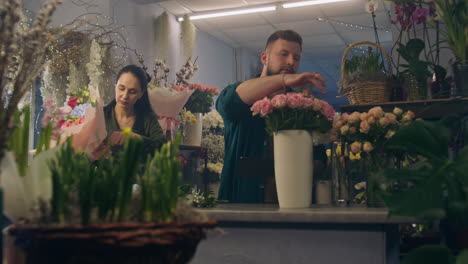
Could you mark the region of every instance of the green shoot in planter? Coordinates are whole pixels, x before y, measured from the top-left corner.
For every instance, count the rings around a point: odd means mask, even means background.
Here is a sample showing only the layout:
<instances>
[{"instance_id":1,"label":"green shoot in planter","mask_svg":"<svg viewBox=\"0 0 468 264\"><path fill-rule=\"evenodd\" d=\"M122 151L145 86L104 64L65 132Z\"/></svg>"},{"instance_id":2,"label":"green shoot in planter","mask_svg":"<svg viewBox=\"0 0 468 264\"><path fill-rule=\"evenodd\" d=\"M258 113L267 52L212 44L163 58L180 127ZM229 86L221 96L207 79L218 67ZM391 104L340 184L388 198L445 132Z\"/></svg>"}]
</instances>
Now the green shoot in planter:
<instances>
[{"instance_id":1,"label":"green shoot in planter","mask_svg":"<svg viewBox=\"0 0 468 264\"><path fill-rule=\"evenodd\" d=\"M350 60L346 60L345 69L346 75L349 75L353 73L358 72L365 74L375 73L384 71L384 63L380 62L380 55L377 53L373 53L370 46L367 56L353 56Z\"/></svg>"},{"instance_id":2,"label":"green shoot in planter","mask_svg":"<svg viewBox=\"0 0 468 264\"><path fill-rule=\"evenodd\" d=\"M65 223L65 217L68 213L70 197L71 197L72 190L77 181L78 175L83 171L88 171L89 166L89 162L85 154L79 154L75 153L71 143L71 137L61 146L57 156L57 160L52 160L49 165L51 170L52 178L52 198L51 202L52 212L52 220L61 224Z\"/></svg>"},{"instance_id":3,"label":"green shoot in planter","mask_svg":"<svg viewBox=\"0 0 468 264\"><path fill-rule=\"evenodd\" d=\"M146 169L141 179L141 204L142 208L141 213L141 219L144 221L171 221L178 199L178 186L180 185L181 173L181 164L178 158L179 146L182 137L178 133L174 141L164 144L160 150L156 152L152 160L148 159L146 165Z\"/></svg>"},{"instance_id":4,"label":"green shoot in planter","mask_svg":"<svg viewBox=\"0 0 468 264\"><path fill-rule=\"evenodd\" d=\"M132 189L133 185L136 181L136 177L138 172L141 155L141 153L143 150L143 140L135 139L129 136L130 130L123 132L127 134L127 137L124 146L124 151L121 151L117 166L116 175L115 176L119 178L119 183L117 191L118 193L117 201L118 211L118 218L117 218L119 222L125 221L129 214L129 207L132 197Z\"/></svg>"},{"instance_id":5,"label":"green shoot in planter","mask_svg":"<svg viewBox=\"0 0 468 264\"><path fill-rule=\"evenodd\" d=\"M20 110L16 110L13 117L14 130L13 131L8 145L8 149L14 152L15 158L18 166L19 172L21 176L25 176L28 165L29 139L30 110L28 105L20 114Z\"/></svg>"},{"instance_id":6,"label":"green shoot in planter","mask_svg":"<svg viewBox=\"0 0 468 264\"><path fill-rule=\"evenodd\" d=\"M50 143L52 135L53 129L51 124L49 122L46 127L42 127L40 132L39 134L39 138L36 147L36 155L40 153L49 149L50 147ZM60 142L59 138L58 140L57 138L57 142Z\"/></svg>"}]
</instances>

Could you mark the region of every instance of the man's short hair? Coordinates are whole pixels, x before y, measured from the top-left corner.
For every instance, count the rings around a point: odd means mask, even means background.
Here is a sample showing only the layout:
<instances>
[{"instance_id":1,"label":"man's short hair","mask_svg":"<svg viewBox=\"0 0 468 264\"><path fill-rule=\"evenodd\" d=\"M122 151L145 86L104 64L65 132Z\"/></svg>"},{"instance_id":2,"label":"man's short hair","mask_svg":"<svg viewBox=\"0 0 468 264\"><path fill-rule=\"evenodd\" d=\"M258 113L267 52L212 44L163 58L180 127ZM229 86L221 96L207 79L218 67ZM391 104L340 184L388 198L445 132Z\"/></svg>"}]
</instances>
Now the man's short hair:
<instances>
[{"instance_id":1,"label":"man's short hair","mask_svg":"<svg viewBox=\"0 0 468 264\"><path fill-rule=\"evenodd\" d=\"M279 30L275 32L268 38L265 48L266 49L267 49L269 45L276 41L276 40L281 39L298 43L299 44L301 49L302 49L302 38L298 32L291 30Z\"/></svg>"}]
</instances>

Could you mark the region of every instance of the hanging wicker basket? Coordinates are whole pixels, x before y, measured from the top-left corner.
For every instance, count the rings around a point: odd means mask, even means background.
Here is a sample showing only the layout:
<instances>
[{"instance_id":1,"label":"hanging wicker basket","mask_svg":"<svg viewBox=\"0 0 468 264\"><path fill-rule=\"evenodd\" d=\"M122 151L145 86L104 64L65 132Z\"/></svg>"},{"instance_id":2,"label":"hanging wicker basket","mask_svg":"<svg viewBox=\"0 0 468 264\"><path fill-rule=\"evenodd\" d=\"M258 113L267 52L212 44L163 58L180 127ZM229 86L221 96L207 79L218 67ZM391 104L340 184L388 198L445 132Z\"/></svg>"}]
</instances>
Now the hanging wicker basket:
<instances>
[{"instance_id":1,"label":"hanging wicker basket","mask_svg":"<svg viewBox=\"0 0 468 264\"><path fill-rule=\"evenodd\" d=\"M387 82L387 77L391 75L392 71L390 59L385 49L376 43L369 41L360 41L349 46L344 52L342 57L341 70L340 88L348 99L351 105L368 104L386 102L390 101L391 95L391 88ZM346 56L351 50L351 49L359 45L371 45L381 50L386 60L389 73L389 75L381 80L375 81L363 81L351 82L346 79L347 77L345 72Z\"/></svg>"},{"instance_id":2,"label":"hanging wicker basket","mask_svg":"<svg viewBox=\"0 0 468 264\"><path fill-rule=\"evenodd\" d=\"M207 229L215 227L216 223L212 221L200 223L135 223L101 224L86 226L14 226L8 229L7 242L11 238L15 246L11 248L7 247L7 257L9 263L24 264L89 264L93 263L108 264L157 264L161 263L176 264L188 263L194 255L198 244L204 238Z\"/></svg>"}]
</instances>

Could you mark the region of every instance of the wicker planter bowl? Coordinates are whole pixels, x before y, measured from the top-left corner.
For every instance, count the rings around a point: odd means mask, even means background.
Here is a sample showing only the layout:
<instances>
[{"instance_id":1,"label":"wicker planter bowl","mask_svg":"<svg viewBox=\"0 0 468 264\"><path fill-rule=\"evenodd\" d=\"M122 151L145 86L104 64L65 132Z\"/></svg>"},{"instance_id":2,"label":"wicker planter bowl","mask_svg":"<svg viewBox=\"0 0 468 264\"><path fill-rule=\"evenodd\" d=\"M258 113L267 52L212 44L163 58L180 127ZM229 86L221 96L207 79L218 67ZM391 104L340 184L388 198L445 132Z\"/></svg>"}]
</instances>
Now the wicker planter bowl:
<instances>
[{"instance_id":1,"label":"wicker planter bowl","mask_svg":"<svg viewBox=\"0 0 468 264\"><path fill-rule=\"evenodd\" d=\"M6 258L9 264L60 264L112 264L144 264L149 263L154 264L165 263L172 264L189 262L195 254L198 243L205 238L207 229L214 228L216 224L213 220L202 223L135 223L103 224L88 226L36 226L20 225L10 227L7 232L7 243Z\"/></svg>"}]
</instances>

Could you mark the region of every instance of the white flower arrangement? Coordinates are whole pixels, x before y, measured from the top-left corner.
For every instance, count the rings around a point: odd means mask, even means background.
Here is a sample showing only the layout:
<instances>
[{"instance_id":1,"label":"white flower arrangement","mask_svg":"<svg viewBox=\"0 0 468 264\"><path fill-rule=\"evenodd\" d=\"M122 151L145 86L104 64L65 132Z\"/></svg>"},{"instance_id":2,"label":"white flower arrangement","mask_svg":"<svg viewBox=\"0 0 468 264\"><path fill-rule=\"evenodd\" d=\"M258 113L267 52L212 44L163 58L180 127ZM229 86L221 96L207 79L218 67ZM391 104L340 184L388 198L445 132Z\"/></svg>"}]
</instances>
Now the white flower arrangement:
<instances>
[{"instance_id":1,"label":"white flower arrangement","mask_svg":"<svg viewBox=\"0 0 468 264\"><path fill-rule=\"evenodd\" d=\"M183 125L188 124L193 125L197 123L197 120L194 114L190 111L188 111L184 108L180 111L179 118L179 122Z\"/></svg>"},{"instance_id":2,"label":"white flower arrangement","mask_svg":"<svg viewBox=\"0 0 468 264\"><path fill-rule=\"evenodd\" d=\"M221 173L223 168L223 164L219 162L217 163L209 163L207 164L207 168L210 172L217 173L215 174L221 175Z\"/></svg>"},{"instance_id":3,"label":"white flower arrangement","mask_svg":"<svg viewBox=\"0 0 468 264\"><path fill-rule=\"evenodd\" d=\"M219 128L224 128L224 123L222 118L219 113L215 110L212 110L212 111L204 115L202 119L203 121L203 127L204 129Z\"/></svg>"}]
</instances>

